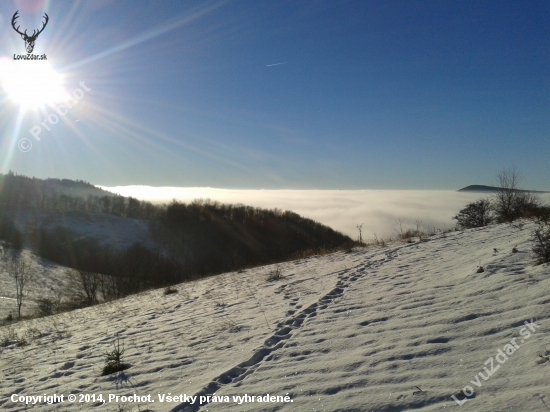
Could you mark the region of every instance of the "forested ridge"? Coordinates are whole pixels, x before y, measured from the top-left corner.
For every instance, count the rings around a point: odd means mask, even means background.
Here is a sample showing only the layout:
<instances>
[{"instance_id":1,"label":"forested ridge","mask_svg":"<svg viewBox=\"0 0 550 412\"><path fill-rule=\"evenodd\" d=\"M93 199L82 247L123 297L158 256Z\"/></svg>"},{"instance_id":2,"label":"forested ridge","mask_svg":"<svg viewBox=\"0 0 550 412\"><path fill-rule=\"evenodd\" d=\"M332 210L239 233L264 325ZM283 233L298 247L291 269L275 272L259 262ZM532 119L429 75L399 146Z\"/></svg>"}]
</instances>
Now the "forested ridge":
<instances>
[{"instance_id":1,"label":"forested ridge","mask_svg":"<svg viewBox=\"0 0 550 412\"><path fill-rule=\"evenodd\" d=\"M326 226L292 212L275 209L268 210L244 205L223 204L206 200L196 200L190 203L173 202L166 205L155 205L149 202L104 192L87 182L51 179L43 180L9 173L0 177L0 237L16 246L21 247L21 239L40 256L66 266L88 272L99 273L110 279L110 294L117 297L149 288L167 285L198 277L259 265L279 262L291 259L301 254L334 249L353 242L350 238ZM148 222L153 248L137 243L125 250L118 251L101 244L101 239L78 235L70 226L36 227L28 233L18 233L15 222L19 213L56 215L100 216L104 214L122 218L139 219Z\"/></svg>"},{"instance_id":2,"label":"forested ridge","mask_svg":"<svg viewBox=\"0 0 550 412\"><path fill-rule=\"evenodd\" d=\"M37 179L11 173L4 175L0 174L0 210L8 211L23 210L46 212L74 212L103 213L123 217L143 219L153 219L162 208L145 201L141 201L131 197L125 197L107 192L81 180L74 181L66 179ZM101 195L95 195L91 193L101 193Z\"/></svg>"}]
</instances>

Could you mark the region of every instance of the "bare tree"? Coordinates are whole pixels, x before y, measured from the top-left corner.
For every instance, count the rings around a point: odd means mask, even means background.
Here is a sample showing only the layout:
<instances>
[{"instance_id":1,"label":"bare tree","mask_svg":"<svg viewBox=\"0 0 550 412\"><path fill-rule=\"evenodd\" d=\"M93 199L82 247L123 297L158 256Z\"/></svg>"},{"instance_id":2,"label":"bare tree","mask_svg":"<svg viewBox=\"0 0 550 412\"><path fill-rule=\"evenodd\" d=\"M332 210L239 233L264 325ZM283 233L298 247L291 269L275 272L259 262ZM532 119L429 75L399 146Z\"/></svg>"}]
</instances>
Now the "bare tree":
<instances>
[{"instance_id":1,"label":"bare tree","mask_svg":"<svg viewBox=\"0 0 550 412\"><path fill-rule=\"evenodd\" d=\"M497 175L496 179L497 187L494 194L493 205L498 222L510 222L521 217L527 217L529 213L537 209L540 205L540 198L534 193L519 189L520 185L523 180L523 175L514 167L510 168L503 168Z\"/></svg>"},{"instance_id":2,"label":"bare tree","mask_svg":"<svg viewBox=\"0 0 550 412\"><path fill-rule=\"evenodd\" d=\"M404 239L404 231L403 226L404 220L401 218L397 218L399 219L395 221L398 226L399 230L395 229L398 234L398 237L402 239L403 237Z\"/></svg>"},{"instance_id":3,"label":"bare tree","mask_svg":"<svg viewBox=\"0 0 550 412\"><path fill-rule=\"evenodd\" d=\"M513 210L515 201L519 188L519 186L523 178L519 171L514 167L509 169L505 167L497 173L496 180L496 188L494 196L494 205L495 211L500 221L509 221L513 220Z\"/></svg>"},{"instance_id":4,"label":"bare tree","mask_svg":"<svg viewBox=\"0 0 550 412\"><path fill-rule=\"evenodd\" d=\"M415 221L416 229L416 235L420 237L422 233L421 227L422 229L422 224L423 220L422 219L418 219Z\"/></svg>"},{"instance_id":5,"label":"bare tree","mask_svg":"<svg viewBox=\"0 0 550 412\"><path fill-rule=\"evenodd\" d=\"M24 299L26 296L26 289L28 285L34 278L34 271L29 262L27 262L19 253L11 256L12 257L5 256L4 260L6 263L6 268L9 275L14 279L16 287L16 298L18 309L18 318L21 319L21 309Z\"/></svg>"},{"instance_id":6,"label":"bare tree","mask_svg":"<svg viewBox=\"0 0 550 412\"><path fill-rule=\"evenodd\" d=\"M73 292L78 295L79 298L82 297L85 303L91 305L98 303L97 294L99 292L101 284L101 275L93 272L83 270L69 269L68 274L73 284Z\"/></svg>"},{"instance_id":7,"label":"bare tree","mask_svg":"<svg viewBox=\"0 0 550 412\"><path fill-rule=\"evenodd\" d=\"M116 281L115 277L111 275L98 275L98 290L102 297L103 301L107 301L112 299L112 298L116 297L116 285L115 281Z\"/></svg>"},{"instance_id":8,"label":"bare tree","mask_svg":"<svg viewBox=\"0 0 550 412\"><path fill-rule=\"evenodd\" d=\"M359 232L359 243L363 244L362 235L362 230L363 222L361 225L357 225L357 228Z\"/></svg>"}]
</instances>

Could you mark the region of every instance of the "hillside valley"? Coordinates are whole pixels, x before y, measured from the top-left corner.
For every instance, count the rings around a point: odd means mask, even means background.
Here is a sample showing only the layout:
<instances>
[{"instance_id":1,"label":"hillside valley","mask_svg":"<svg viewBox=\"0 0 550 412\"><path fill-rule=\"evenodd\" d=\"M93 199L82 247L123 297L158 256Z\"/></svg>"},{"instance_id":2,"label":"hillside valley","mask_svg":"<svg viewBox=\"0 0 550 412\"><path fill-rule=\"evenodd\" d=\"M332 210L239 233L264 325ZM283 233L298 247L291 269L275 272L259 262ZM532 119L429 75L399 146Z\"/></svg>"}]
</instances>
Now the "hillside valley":
<instances>
[{"instance_id":1,"label":"hillside valley","mask_svg":"<svg viewBox=\"0 0 550 412\"><path fill-rule=\"evenodd\" d=\"M256 410L439 411L458 406L452 395L462 402L466 411L546 411L550 395L548 384L550 345L549 266L535 265L531 251L531 223L518 226L506 224L433 235L423 242L397 243L296 260L279 265L280 279L268 281L276 266L264 266L177 285L177 293L164 295L162 288L93 307L0 328L0 335L27 336L27 345L19 347L15 338L1 349L0 403L4 410L21 410L21 404L10 402L11 393L26 395L47 393L151 395L151 402L90 404L108 409L174 411ZM106 354L118 337L125 348L124 359L131 367L115 375L101 376ZM175 394L228 396L229 402L211 402L206 405L159 402L158 394ZM478 377L490 358L494 358L513 338L518 346L487 380ZM239 404L231 397L245 395L288 395L292 402ZM33 405L30 410L78 410L84 405L66 403ZM527 338L525 321L537 324ZM460 391L468 385L475 392L468 397ZM479 265L485 267L483 273L476 273Z\"/></svg>"}]
</instances>

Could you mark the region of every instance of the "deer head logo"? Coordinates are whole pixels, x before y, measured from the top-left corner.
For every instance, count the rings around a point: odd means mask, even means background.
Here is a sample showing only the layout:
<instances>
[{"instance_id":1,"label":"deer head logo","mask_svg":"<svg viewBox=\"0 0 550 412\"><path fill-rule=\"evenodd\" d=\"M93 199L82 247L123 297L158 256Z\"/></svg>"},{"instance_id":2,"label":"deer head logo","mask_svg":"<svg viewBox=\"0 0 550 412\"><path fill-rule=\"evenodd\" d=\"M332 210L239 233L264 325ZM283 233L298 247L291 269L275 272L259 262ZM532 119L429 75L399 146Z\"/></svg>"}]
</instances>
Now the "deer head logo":
<instances>
[{"instance_id":1,"label":"deer head logo","mask_svg":"<svg viewBox=\"0 0 550 412\"><path fill-rule=\"evenodd\" d=\"M25 46L28 54L32 53L34 48L35 42L39 34L43 31L47 24L49 20L48 14L44 13L45 23L44 21L43 26L39 31L33 30L33 34L30 36L27 35L27 30L24 32L19 31L19 26L15 28L16 20L19 16L17 11L13 16L11 21L13 29L18 33L19 33L25 42Z\"/></svg>"}]
</instances>

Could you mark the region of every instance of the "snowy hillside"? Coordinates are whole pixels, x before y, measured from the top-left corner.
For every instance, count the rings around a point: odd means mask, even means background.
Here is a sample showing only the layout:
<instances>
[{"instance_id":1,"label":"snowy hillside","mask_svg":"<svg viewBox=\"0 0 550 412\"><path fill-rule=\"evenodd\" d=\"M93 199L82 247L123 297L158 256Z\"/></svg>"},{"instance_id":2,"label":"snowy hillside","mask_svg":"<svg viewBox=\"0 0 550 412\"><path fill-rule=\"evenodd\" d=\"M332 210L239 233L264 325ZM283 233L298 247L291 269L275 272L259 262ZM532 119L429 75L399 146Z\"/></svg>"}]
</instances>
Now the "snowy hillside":
<instances>
[{"instance_id":1,"label":"snowy hillside","mask_svg":"<svg viewBox=\"0 0 550 412\"><path fill-rule=\"evenodd\" d=\"M154 246L149 234L149 221L96 213L80 213L76 212L70 213L42 212L18 211L14 213L8 213L19 229L29 237L36 228L51 230L56 227L69 228L82 238L93 238L98 240L102 245L121 250L129 247L136 242L152 247Z\"/></svg>"},{"instance_id":2,"label":"snowy hillside","mask_svg":"<svg viewBox=\"0 0 550 412\"><path fill-rule=\"evenodd\" d=\"M351 254L339 253L281 264L282 280L266 281L274 266L229 273L178 286L179 293L165 295L157 290L99 306L0 328L0 340L8 345L0 348L0 408L9 411L25 411L24 396L64 395L63 401L48 406L42 399L27 410L62 411L66 410L189 411L410 411L440 411L450 409L469 411L546 411L550 409L550 269L546 266L534 266L529 239L532 228L531 223L521 229L503 225L431 236L426 242L396 243L383 247L356 248ZM106 352L112 350L117 333L125 350L122 360L131 366L123 372L101 377ZM200 398L216 394L215 400L199 406ZM141 400L137 403L114 397L135 395ZM193 404L185 403L185 396L198 396ZM76 394L77 403L67 401L68 394ZM16 345L24 337L28 345ZM479 264L486 270L475 273Z\"/></svg>"},{"instance_id":3,"label":"snowy hillside","mask_svg":"<svg viewBox=\"0 0 550 412\"><path fill-rule=\"evenodd\" d=\"M29 263L36 275L32 282L30 282L26 288L26 296L22 309L23 317L35 312L37 305L37 301L42 298L55 299L68 283L67 268L37 257L27 250L22 252L23 259ZM11 313L15 315L17 311L15 282L0 265L0 319L4 320ZM2 336L2 332L0 332L0 339Z\"/></svg>"},{"instance_id":4,"label":"snowy hillside","mask_svg":"<svg viewBox=\"0 0 550 412\"><path fill-rule=\"evenodd\" d=\"M15 222L16 227L24 233L28 240L37 227L50 230L56 227L69 228L81 239L97 239L99 244L112 250L124 250L137 242L152 249L154 245L149 233L149 222L145 220L126 218L104 214L68 213L34 213L27 211L19 211L15 213L7 213ZM36 307L36 301L41 298L55 299L67 284L68 280L65 267L38 257L26 250L22 254L36 273L36 278L28 287L28 296L22 309L24 316L32 313ZM15 288L13 281L7 274L0 269L0 319L5 319L9 313L16 313Z\"/></svg>"}]
</instances>

